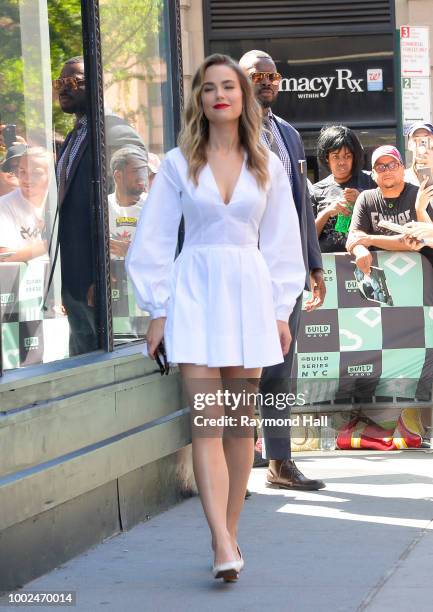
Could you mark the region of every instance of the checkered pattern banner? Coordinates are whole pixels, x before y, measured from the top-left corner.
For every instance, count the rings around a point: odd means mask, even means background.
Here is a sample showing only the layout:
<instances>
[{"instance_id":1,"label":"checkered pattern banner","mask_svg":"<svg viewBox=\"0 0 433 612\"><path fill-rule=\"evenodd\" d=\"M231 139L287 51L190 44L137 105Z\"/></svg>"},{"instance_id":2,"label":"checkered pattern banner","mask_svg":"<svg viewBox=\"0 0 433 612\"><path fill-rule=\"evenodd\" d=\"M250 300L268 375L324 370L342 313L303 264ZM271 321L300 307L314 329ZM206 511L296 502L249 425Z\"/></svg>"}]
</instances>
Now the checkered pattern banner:
<instances>
[{"instance_id":1,"label":"checkered pattern banner","mask_svg":"<svg viewBox=\"0 0 433 612\"><path fill-rule=\"evenodd\" d=\"M111 260L112 290L112 301L113 323L114 341L129 340L144 338L149 320L149 315L137 306L132 285L127 275L124 260Z\"/></svg>"},{"instance_id":2,"label":"checkered pattern banner","mask_svg":"<svg viewBox=\"0 0 433 612\"><path fill-rule=\"evenodd\" d=\"M0 263L0 297L3 370L11 369L63 359L69 357L69 327L67 317L61 312L59 295L56 303L52 286L46 302L46 309L42 308L49 272L49 262L33 261L29 264L21 263ZM147 314L140 310L136 304L131 284L125 273L124 261L114 261L112 267L112 294L114 339L120 341L142 338L145 334L149 318Z\"/></svg>"},{"instance_id":3,"label":"checkered pattern banner","mask_svg":"<svg viewBox=\"0 0 433 612\"><path fill-rule=\"evenodd\" d=\"M52 361L69 357L69 328L66 316L62 314L59 306L56 308L52 289L46 301L46 310L42 308L48 277L49 266L48 262L40 261L33 261L29 264L21 263L0 263L0 289L2 348L3 369L10 369Z\"/></svg>"},{"instance_id":4,"label":"checkered pattern banner","mask_svg":"<svg viewBox=\"0 0 433 612\"><path fill-rule=\"evenodd\" d=\"M348 254L323 254L323 262L327 291L326 300L321 308L309 313L302 311L295 363L298 392L305 391L310 402L359 397L410 398L429 399L433 376L433 270L426 257L414 252L380 252L373 253L373 266L378 269L387 286L387 298L369 299L360 291L352 256Z\"/></svg>"}]
</instances>

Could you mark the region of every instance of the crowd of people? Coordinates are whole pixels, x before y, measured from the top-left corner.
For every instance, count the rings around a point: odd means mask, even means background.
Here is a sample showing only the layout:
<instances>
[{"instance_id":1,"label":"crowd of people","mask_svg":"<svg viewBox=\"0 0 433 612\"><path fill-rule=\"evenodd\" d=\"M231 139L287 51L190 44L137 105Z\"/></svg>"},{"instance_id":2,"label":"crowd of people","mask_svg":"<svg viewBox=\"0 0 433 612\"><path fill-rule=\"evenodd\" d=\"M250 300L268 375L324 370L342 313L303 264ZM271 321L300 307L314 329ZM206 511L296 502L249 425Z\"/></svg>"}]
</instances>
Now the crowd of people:
<instances>
[{"instance_id":1,"label":"crowd of people","mask_svg":"<svg viewBox=\"0 0 433 612\"><path fill-rule=\"evenodd\" d=\"M304 149L299 134L291 125L271 112L278 94L281 77L271 56L256 49L245 54L237 64L227 56L215 55L206 59L195 75L178 148L167 155L141 215L136 237L126 261L140 305L152 314L147 338L149 355L156 358L164 341L169 361L178 363L193 407L197 392L233 388L233 379L243 380L246 388L255 380L262 397L289 392L303 288L312 290L305 307L310 311L321 306L325 296L321 252L352 251L364 279L369 278L372 248L398 250L424 250L423 243L413 233L403 237L379 226L379 220L387 220L419 233L431 226L429 201L433 195L424 178L418 187L405 182L402 157L394 145L379 146L372 154L372 171L365 169L365 154L357 135L346 126L325 126L321 132L317 150L319 161L331 174L314 185L308 182ZM253 453L253 433L236 439L236 425L224 423L215 434L204 435L193 428L193 465L199 492L212 535L214 577L235 582L245 564L237 541L237 528ZM267 484L286 489L316 490L326 486L322 481L310 479L299 471L291 457L290 426L271 425L276 406L262 404L264 451L255 464L268 465ZM423 135L428 147L417 155L412 169L418 177L418 167L430 165L433 138ZM182 214L186 223L185 245L173 268L177 227ZM205 415L216 421L225 415L225 407L206 406ZM257 242L271 282L267 287L261 270L257 266ZM249 81L260 108L259 130L245 76ZM265 319L273 318L268 303L269 291L273 297L276 324L272 333ZM433 137L433 128L427 124L412 129L410 138L415 140L424 129ZM291 409L287 404L279 415L285 423ZM275 355L275 334L280 339L280 356ZM263 186L263 175L267 171L269 189ZM263 158L263 146L268 150L268 163ZM264 201L258 198L257 187L264 193ZM298 223L289 222L295 210ZM242 408L246 413L252 408L246 403ZM280 211L274 203L277 191ZM251 304L248 312L244 300Z\"/></svg>"},{"instance_id":2,"label":"crowd of people","mask_svg":"<svg viewBox=\"0 0 433 612\"><path fill-rule=\"evenodd\" d=\"M282 79L270 54L252 49L237 62L224 55L212 55L201 64L193 80L178 147L167 153L162 165L127 122L112 114L105 118L111 192L108 197L110 254L115 261L124 260L141 308L151 314L146 347L151 358L166 356L169 363L178 363L192 407L197 393L250 388L264 396L289 395L304 288L312 292L304 307L309 311L321 307L326 294L321 253L350 251L358 268L368 278L374 249L420 251L430 258L429 240L433 237L433 185L433 126L427 123L414 125L409 132L409 148L413 153L412 165L405 170L401 154L392 143L378 147L371 156L371 170L366 168L364 149L354 131L343 125L324 126L317 142L317 157L328 176L312 185L308 180L306 158L300 134L286 121L272 113ZM0 167L0 256L2 261L21 262L47 257L54 219L45 213L51 179L57 179L58 242L49 256L56 261L58 246L61 254L62 302L70 324L70 355L93 351L99 346L95 302L97 260L94 245L95 212L92 207L93 166L83 58L68 59L55 83L62 111L75 117L74 127L61 145L55 162L45 149L14 141ZM211 434L197 431L192 408L194 474L212 537L214 577L236 582L245 563L238 544L238 524L254 455L254 429L251 423L240 431L239 424L219 424ZM288 489L319 490L326 484L303 475L291 458L290 427L264 425L264 453L256 461L268 465L267 478L269 485ZM225 418L226 406L207 405L203 414L211 419ZM177 259L179 225L183 216L185 227L184 245ZM271 423L276 406L262 404L262 416ZM255 408L247 402L242 406L244 416L252 416ZM291 415L289 403L277 414L282 420ZM401 235L390 228L389 222L403 228Z\"/></svg>"},{"instance_id":3,"label":"crowd of people","mask_svg":"<svg viewBox=\"0 0 433 612\"><path fill-rule=\"evenodd\" d=\"M53 88L57 94L61 110L75 119L73 129L62 139L57 133L52 150L26 142L23 136L15 135L16 141L9 144L0 167L0 263L50 261L52 270L59 264L61 269L61 306L68 318L70 331L69 355L73 356L92 351L100 347L95 299L97 257L95 245L95 230L96 216L93 204L93 156L88 125L88 113L84 61L82 57L78 56L66 61L58 78L53 81ZM142 139L128 123L116 115L108 112L105 118L106 146L109 163L107 168L108 201L110 243L110 257L116 260L124 260L135 231L139 214L151 184L159 169L160 161L157 155L148 151ZM0 145L4 144L2 136L5 126L0 126Z\"/></svg>"},{"instance_id":4,"label":"crowd of people","mask_svg":"<svg viewBox=\"0 0 433 612\"><path fill-rule=\"evenodd\" d=\"M408 147L414 153L411 166L405 169L401 154L394 145L383 145L374 150L371 159L371 171L364 170L365 158L362 146L357 136L351 129L344 126L332 126L322 129L317 146L318 161L331 173L324 179L310 186L311 199L316 220L316 227L322 252L349 252L354 255L357 266L365 274L369 273L372 260L371 249L403 251L410 250L420 251L432 261L433 250L410 233L415 229L422 229L416 223L432 224L433 220L433 210L429 202L433 199L433 184L431 180L433 165L433 125L420 123L412 126L408 134ZM383 220L404 227L405 234L398 234L380 224ZM416 145L422 140L424 150Z\"/></svg>"}]
</instances>

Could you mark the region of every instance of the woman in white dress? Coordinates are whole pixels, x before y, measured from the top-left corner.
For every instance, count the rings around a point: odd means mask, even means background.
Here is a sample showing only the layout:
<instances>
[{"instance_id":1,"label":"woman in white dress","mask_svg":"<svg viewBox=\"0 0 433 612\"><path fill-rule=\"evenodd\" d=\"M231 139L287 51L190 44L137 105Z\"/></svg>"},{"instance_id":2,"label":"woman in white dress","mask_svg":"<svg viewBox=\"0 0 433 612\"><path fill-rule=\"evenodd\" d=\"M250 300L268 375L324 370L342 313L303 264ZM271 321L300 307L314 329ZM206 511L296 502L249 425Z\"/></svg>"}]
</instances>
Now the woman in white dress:
<instances>
[{"instance_id":1,"label":"woman in white dress","mask_svg":"<svg viewBox=\"0 0 433 612\"><path fill-rule=\"evenodd\" d=\"M178 147L168 153L156 177L140 218L135 237L127 258L127 267L140 307L152 314L147 336L148 354L152 359L159 343L164 337L168 360L178 364L191 402L193 430L193 466L200 497L211 532L214 555L213 576L229 581L237 580L244 563L236 540L238 525L254 454L253 428L240 432L239 424L210 426L204 432L195 418L237 416L233 407L209 400L203 410L203 393L217 394L224 389L244 390L246 381L259 381L262 367L282 362L291 342L288 319L305 279L298 220L288 179L280 160L260 142L261 112L248 79L232 59L223 55L212 55L203 62L193 79L191 96L186 109ZM185 241L180 255L174 260L179 223L183 214L185 225ZM242 413L252 415L252 407L243 402Z\"/></svg>"}]
</instances>

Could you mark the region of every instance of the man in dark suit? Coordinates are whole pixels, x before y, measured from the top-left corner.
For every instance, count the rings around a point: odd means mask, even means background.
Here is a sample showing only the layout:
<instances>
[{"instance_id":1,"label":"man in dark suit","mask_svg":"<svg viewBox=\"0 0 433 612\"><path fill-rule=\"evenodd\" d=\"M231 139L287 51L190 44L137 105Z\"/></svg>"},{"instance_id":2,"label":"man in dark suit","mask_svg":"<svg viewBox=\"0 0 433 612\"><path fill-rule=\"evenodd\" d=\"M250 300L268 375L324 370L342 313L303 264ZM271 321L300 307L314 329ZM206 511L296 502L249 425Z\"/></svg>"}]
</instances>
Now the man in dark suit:
<instances>
[{"instance_id":1,"label":"man in dark suit","mask_svg":"<svg viewBox=\"0 0 433 612\"><path fill-rule=\"evenodd\" d=\"M54 85L58 92L59 102L63 112L75 115L75 124L73 129L67 136L58 156L56 171L58 186L58 198L59 220L58 239L60 247L62 286L62 302L67 313L70 329L70 356L76 355L96 350L99 346L99 336L97 326L95 303L96 258L93 246L96 239L95 217L93 202L93 163L89 135L84 63L83 57L74 57L67 61ZM122 119L110 114L106 119L106 140L109 153L126 145L135 145L145 150L143 142L133 129Z\"/></svg>"},{"instance_id":2,"label":"man in dark suit","mask_svg":"<svg viewBox=\"0 0 433 612\"><path fill-rule=\"evenodd\" d=\"M305 266L307 271L306 280L306 289L311 289L313 295L306 305L306 310L312 310L320 306L323 302L326 290L323 278L322 261L311 202L307 186L307 170L304 150L299 133L288 123L272 113L271 107L278 94L280 78L273 60L266 52L254 50L244 54L240 60L240 65L252 81L257 99L263 110L263 122L266 129L263 138L268 147L280 157L291 183L295 205L298 213ZM309 479L302 474L291 459L290 440L290 427L263 427L266 456L269 460L267 479L268 483L283 488L292 489L317 490L325 486L322 481ZM300 294L290 318L289 323L292 340L290 350L283 363L264 369L260 383L260 392L264 395L282 393L289 393L294 357L295 346L302 306L302 294ZM290 407L276 415L275 408L262 405L262 415L265 419L284 418L290 416Z\"/></svg>"}]
</instances>

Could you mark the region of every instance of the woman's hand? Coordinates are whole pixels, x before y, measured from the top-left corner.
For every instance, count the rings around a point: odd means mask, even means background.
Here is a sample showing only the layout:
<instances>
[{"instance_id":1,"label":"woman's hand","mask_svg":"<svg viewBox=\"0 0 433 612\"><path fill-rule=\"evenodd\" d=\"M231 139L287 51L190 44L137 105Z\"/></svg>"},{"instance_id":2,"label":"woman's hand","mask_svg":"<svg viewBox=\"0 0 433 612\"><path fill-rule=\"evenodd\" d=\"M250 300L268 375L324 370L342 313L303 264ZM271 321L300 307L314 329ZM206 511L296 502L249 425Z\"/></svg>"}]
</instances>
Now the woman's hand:
<instances>
[{"instance_id":1,"label":"woman's hand","mask_svg":"<svg viewBox=\"0 0 433 612\"><path fill-rule=\"evenodd\" d=\"M426 178L420 185L416 199L415 208L417 213L426 211L429 204L433 199L433 186L427 187L427 183L430 178Z\"/></svg>"},{"instance_id":2,"label":"woman's hand","mask_svg":"<svg viewBox=\"0 0 433 612\"><path fill-rule=\"evenodd\" d=\"M288 354L290 346L292 339L289 327L287 322L283 321L277 320L277 324L280 341L282 351L284 356Z\"/></svg>"},{"instance_id":3,"label":"woman's hand","mask_svg":"<svg viewBox=\"0 0 433 612\"><path fill-rule=\"evenodd\" d=\"M355 203L360 193L357 189L353 188L345 188L343 193L346 202L352 205Z\"/></svg>"},{"instance_id":4,"label":"woman's hand","mask_svg":"<svg viewBox=\"0 0 433 612\"><path fill-rule=\"evenodd\" d=\"M148 354L151 359L155 359L155 351L158 346L163 338L166 319L166 317L160 317L154 319L151 321L146 335L147 341L147 348Z\"/></svg>"},{"instance_id":5,"label":"woman's hand","mask_svg":"<svg viewBox=\"0 0 433 612\"><path fill-rule=\"evenodd\" d=\"M335 201L328 205L328 206L325 210L327 214L328 218L333 217L340 213L348 217L351 213L351 211L346 204L342 201Z\"/></svg>"}]
</instances>

